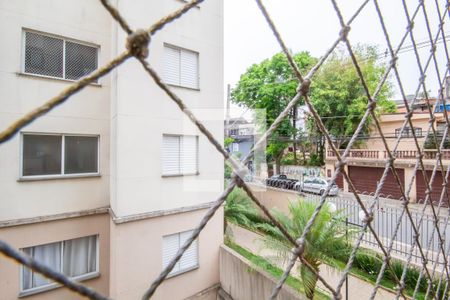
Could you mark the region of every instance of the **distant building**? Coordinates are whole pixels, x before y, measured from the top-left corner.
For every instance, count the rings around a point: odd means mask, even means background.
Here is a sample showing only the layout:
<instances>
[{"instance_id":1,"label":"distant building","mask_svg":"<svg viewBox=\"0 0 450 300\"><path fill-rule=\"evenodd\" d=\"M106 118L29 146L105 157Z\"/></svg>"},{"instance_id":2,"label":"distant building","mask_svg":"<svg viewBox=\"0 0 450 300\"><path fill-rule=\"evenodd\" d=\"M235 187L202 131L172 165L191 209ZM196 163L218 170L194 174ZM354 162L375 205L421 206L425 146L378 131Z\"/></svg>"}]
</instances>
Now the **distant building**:
<instances>
[{"instance_id":1,"label":"distant building","mask_svg":"<svg viewBox=\"0 0 450 300\"><path fill-rule=\"evenodd\" d=\"M428 112L428 106L429 104L432 108L435 107L436 102L436 98L429 98L427 99L417 99L414 103L412 107L413 111L416 112ZM407 111L403 100L393 100L396 104L397 109L397 113L401 113L403 114ZM408 105L413 99L412 97L412 99L407 97Z\"/></svg>"},{"instance_id":2,"label":"distant building","mask_svg":"<svg viewBox=\"0 0 450 300\"><path fill-rule=\"evenodd\" d=\"M389 149L393 150L399 137L401 138L394 154L396 158L395 163L395 168L403 187L407 187L412 177L418 153L413 136L413 132L421 146L426 142L425 138L428 130L430 117L427 102L432 106L432 111L436 111L434 125L438 137L442 137L445 127L445 115L439 109L435 99L418 99L413 107L414 113L411 120L414 127L407 126L402 130L405 120L405 108L402 102L398 107L398 112L394 113L382 114L378 119ZM388 154L380 134L377 129L373 126L368 136L362 137L357 149L350 150L345 168L355 187L361 193L374 193L385 168ZM426 193L426 181L420 169L413 181L409 196L411 201L424 201ZM381 191L381 196L400 199L402 195L393 172L389 170L385 183ZM432 169L436 161L436 146L429 145L422 151L425 170L428 178L431 178ZM326 174L329 178L335 170L336 157L332 150L327 147L325 163ZM431 200L435 202L439 200L442 189L442 174L438 172L433 183L431 196ZM442 158L445 169L450 163L450 150L444 148ZM348 186L341 174L337 179L337 184L346 191L350 191Z\"/></svg>"},{"instance_id":3,"label":"distant building","mask_svg":"<svg viewBox=\"0 0 450 300\"><path fill-rule=\"evenodd\" d=\"M250 122L244 118L241 117L237 118L232 118L228 120L228 125L225 125L226 135L227 136L233 139L233 141L228 147L228 152L236 156L241 160L245 158L250 152L254 145L255 141L255 124ZM253 160L250 159L249 166L251 166Z\"/></svg>"}]
</instances>

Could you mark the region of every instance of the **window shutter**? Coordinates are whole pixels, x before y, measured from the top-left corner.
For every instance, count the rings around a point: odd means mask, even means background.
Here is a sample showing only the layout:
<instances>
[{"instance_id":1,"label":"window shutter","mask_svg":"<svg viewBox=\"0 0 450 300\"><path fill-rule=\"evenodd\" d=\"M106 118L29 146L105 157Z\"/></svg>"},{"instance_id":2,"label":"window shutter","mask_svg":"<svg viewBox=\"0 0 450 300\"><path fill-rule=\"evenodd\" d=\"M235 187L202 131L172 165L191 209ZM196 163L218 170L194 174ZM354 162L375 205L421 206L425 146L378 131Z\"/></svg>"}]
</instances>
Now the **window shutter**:
<instances>
[{"instance_id":1,"label":"window shutter","mask_svg":"<svg viewBox=\"0 0 450 300\"><path fill-rule=\"evenodd\" d=\"M180 61L180 85L183 86L197 89L199 87L198 84L198 53L193 52L185 50L181 50Z\"/></svg>"},{"instance_id":2,"label":"window shutter","mask_svg":"<svg viewBox=\"0 0 450 300\"><path fill-rule=\"evenodd\" d=\"M176 136L172 136L165 135L163 136L162 163L162 169L163 175L173 175L181 173L180 166L180 137Z\"/></svg>"},{"instance_id":3,"label":"window shutter","mask_svg":"<svg viewBox=\"0 0 450 300\"><path fill-rule=\"evenodd\" d=\"M176 254L179 248L179 234L175 234L171 235L165 236L163 238L163 268L164 268L169 264L171 260ZM170 273L171 274L172 274L179 271L180 267L180 262L178 262L174 267Z\"/></svg>"},{"instance_id":4,"label":"window shutter","mask_svg":"<svg viewBox=\"0 0 450 300\"><path fill-rule=\"evenodd\" d=\"M182 141L181 162L181 169L183 174L192 174L197 173L198 170L197 165L197 137L195 136L183 136Z\"/></svg>"},{"instance_id":5,"label":"window shutter","mask_svg":"<svg viewBox=\"0 0 450 300\"><path fill-rule=\"evenodd\" d=\"M180 85L180 51L181 50L166 46L164 48L164 79L165 83L169 84Z\"/></svg>"},{"instance_id":6,"label":"window shutter","mask_svg":"<svg viewBox=\"0 0 450 300\"><path fill-rule=\"evenodd\" d=\"M183 270L195 267L198 265L198 243L197 239L195 240L194 240L190 246L185 252L180 260L180 270ZM189 231L180 233L180 248L181 248L188 238L189 238L193 231Z\"/></svg>"}]
</instances>

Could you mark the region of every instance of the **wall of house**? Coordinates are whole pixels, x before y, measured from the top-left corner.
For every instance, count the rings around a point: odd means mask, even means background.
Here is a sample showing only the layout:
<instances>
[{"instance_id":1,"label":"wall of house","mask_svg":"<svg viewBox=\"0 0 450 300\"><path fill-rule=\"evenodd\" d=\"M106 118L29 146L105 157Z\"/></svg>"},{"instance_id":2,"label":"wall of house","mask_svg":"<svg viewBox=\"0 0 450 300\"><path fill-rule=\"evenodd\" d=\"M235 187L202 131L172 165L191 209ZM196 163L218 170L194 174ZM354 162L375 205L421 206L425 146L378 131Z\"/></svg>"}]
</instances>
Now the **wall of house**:
<instances>
[{"instance_id":1,"label":"wall of house","mask_svg":"<svg viewBox=\"0 0 450 300\"><path fill-rule=\"evenodd\" d=\"M0 239L6 241L13 247L17 249L82 237L93 235L99 235L99 266L100 276L96 278L83 281L83 284L93 288L103 294L108 296L109 290L109 269L110 257L109 215L105 214L74 218L17 226L0 228ZM17 263L9 259L4 256L0 256L0 299L17 299L20 291L20 278L21 266ZM80 299L80 296L76 295L65 288L57 288L26 297L33 300L44 299L48 300L57 299Z\"/></svg>"},{"instance_id":2,"label":"wall of house","mask_svg":"<svg viewBox=\"0 0 450 300\"><path fill-rule=\"evenodd\" d=\"M387 143L390 149L392 150L396 142L395 131L396 129L401 128L405 120L404 114L392 114L388 115L381 115L380 125L384 135L386 136ZM372 132L369 139L362 144L361 148L373 150L378 150L382 151L386 150L380 135L376 129L372 129ZM425 139L423 138L426 134L429 124L429 114L425 113L418 113L414 114L412 120L414 127L422 128L422 133L423 137L418 139L421 146ZM417 148L413 138L402 138L397 149L398 150L416 150ZM380 158L384 158L381 155Z\"/></svg>"},{"instance_id":3,"label":"wall of house","mask_svg":"<svg viewBox=\"0 0 450 300\"><path fill-rule=\"evenodd\" d=\"M140 299L145 291L149 288L151 283L162 271L162 248L163 236L189 230L194 229L206 212L206 208L189 212L119 224L111 223L111 273L110 294L113 299ZM166 279L157 290L152 299L183 299L214 285L219 282L219 248L223 241L223 208L220 208L202 231L198 239L199 253L199 268Z\"/></svg>"},{"instance_id":4,"label":"wall of house","mask_svg":"<svg viewBox=\"0 0 450 300\"><path fill-rule=\"evenodd\" d=\"M20 145L21 135L17 134L9 141L0 145L0 189L2 193L0 204L0 220L23 218L96 208L108 205L109 199L109 114L110 81L108 76L100 80L99 85L90 85L81 92L70 98L64 103L24 128L21 132L32 132L100 135L100 177L76 179L56 179L41 181L20 181ZM111 19L99 1L82 0L54 1L50 0L34 1L19 0L15 1L2 1L0 9L0 35L5 42L0 49L0 130L4 129L15 120L48 100L70 85L70 81L32 76L22 74L22 41L24 28L62 36L94 44L100 46L99 65L103 65L110 57Z\"/></svg>"},{"instance_id":5,"label":"wall of house","mask_svg":"<svg viewBox=\"0 0 450 300\"><path fill-rule=\"evenodd\" d=\"M111 188L111 205L116 215L121 216L193 205L212 201L223 188L223 159L202 134L187 120L177 107L143 70L141 65L134 61L129 61L115 72L116 87L111 114L112 135L115 141L112 145L113 173ZM219 141L223 139L223 1L211 1L193 9L181 18L166 26L153 37L150 44L150 54L148 61L162 76L164 43L182 47L199 53L199 90L176 87L170 87L203 122ZM171 177L162 177L161 167L162 141L163 134L191 134L199 136L199 175ZM165 15L184 5L184 1L140 1L118 1L118 8L133 28L146 28ZM117 48L120 53L124 48L125 34L118 28Z\"/></svg>"}]
</instances>

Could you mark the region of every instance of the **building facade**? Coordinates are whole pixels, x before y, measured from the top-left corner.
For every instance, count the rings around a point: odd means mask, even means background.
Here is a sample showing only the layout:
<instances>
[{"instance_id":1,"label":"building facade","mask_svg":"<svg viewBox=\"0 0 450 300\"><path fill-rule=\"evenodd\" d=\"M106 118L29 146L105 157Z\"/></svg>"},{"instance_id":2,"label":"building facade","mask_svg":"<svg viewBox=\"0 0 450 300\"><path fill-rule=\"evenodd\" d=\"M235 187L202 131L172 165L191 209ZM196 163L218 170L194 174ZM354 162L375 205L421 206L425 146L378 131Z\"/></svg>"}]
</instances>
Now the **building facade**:
<instances>
[{"instance_id":1,"label":"building facade","mask_svg":"<svg viewBox=\"0 0 450 300\"><path fill-rule=\"evenodd\" d=\"M117 69L72 97L66 102L27 126L13 138L0 146L0 188L3 192L0 201L0 239L67 275L115 299L135 299L140 297L180 247L223 188L223 161L210 144L156 85L136 61L129 60ZM106 63L124 50L126 35L98 1L24 1L2 1L0 5L1 36L7 46L0 49L0 128L5 128L16 119L56 95L74 81ZM150 45L149 63L157 70L163 79L203 120L216 137L223 140L223 1L213 1L197 7L153 36ZM219 210L155 294L155 299L182 299L210 290L219 282L218 255L223 233L223 211ZM77 299L75 295L27 269L5 258L0 258L0 299L15 299L26 296L31 299ZM184 0L144 1L112 0L133 28L147 28L162 17L182 6Z\"/></svg>"},{"instance_id":2,"label":"building facade","mask_svg":"<svg viewBox=\"0 0 450 300\"><path fill-rule=\"evenodd\" d=\"M228 124L229 125L225 124L226 135L234 140L232 142L228 147L228 151L242 160L249 154L253 147L255 142L255 125L244 118L240 117L241 118L232 118L228 120Z\"/></svg>"},{"instance_id":3,"label":"building facade","mask_svg":"<svg viewBox=\"0 0 450 300\"><path fill-rule=\"evenodd\" d=\"M430 125L430 113L424 110L423 104L429 101L421 100L415 105L413 115L411 119L413 127L407 126L401 130L405 121L404 112L404 106L400 106L397 113L383 114L379 117L380 126L390 151L396 147L394 154L396 158L394 164L396 172L403 188L406 191L412 179L412 184L408 195L411 202L423 202L426 196L427 182L431 177L436 161L437 148L433 141ZM350 150L345 169L355 186L358 192L366 194L375 194L378 182L382 176L389 156L378 130L372 128L369 135L360 139L357 149ZM403 195L393 171L389 170L385 182L379 196L395 199L401 199ZM435 119L433 125L436 129L438 145L443 138L445 127L445 117L433 99L432 104L432 110L436 110ZM443 177L439 165L432 187L430 196L433 203L438 204L442 190ZM337 158L331 149L327 149L326 162L326 176L331 177L336 168ZM413 136L414 132L420 147L424 146L423 153L424 171L420 167L415 175L414 173L418 152ZM447 144L442 151L442 160L445 170L450 162L450 150ZM336 183L345 191L350 191L347 183L340 174ZM446 200L442 205L450 206ZM425 139L430 129L429 138Z\"/></svg>"}]
</instances>

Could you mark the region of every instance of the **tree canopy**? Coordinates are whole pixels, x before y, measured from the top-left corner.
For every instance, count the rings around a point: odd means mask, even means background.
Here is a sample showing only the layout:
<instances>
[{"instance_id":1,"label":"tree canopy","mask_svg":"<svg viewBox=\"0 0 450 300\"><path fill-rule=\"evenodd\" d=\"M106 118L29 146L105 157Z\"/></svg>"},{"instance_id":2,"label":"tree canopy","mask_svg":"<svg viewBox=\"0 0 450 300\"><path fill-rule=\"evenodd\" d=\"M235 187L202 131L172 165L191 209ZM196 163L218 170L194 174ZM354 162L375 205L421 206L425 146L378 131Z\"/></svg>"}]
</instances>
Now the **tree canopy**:
<instances>
[{"instance_id":1,"label":"tree canopy","mask_svg":"<svg viewBox=\"0 0 450 300\"><path fill-rule=\"evenodd\" d=\"M242 74L238 83L231 93L231 100L238 105L254 109L266 109L266 127L270 126L276 118L283 110L291 99L295 96L298 82L284 54L279 52L272 57L250 67ZM279 137L292 137L295 130L287 118L280 126L267 144L267 152L270 158L276 160L282 153L289 143L278 140ZM317 60L307 52L301 52L294 55L294 59L301 71L305 72L311 68Z\"/></svg>"},{"instance_id":2,"label":"tree canopy","mask_svg":"<svg viewBox=\"0 0 450 300\"><path fill-rule=\"evenodd\" d=\"M310 93L311 101L321 117L324 124L336 141L337 146L340 147L348 141L348 137L354 133L367 107L368 99L360 79L349 55L342 49L338 49L327 60L313 78ZM296 77L283 53L277 53L272 57L250 67L242 74L238 83L231 93L231 98L234 103L249 108L266 110L266 125L270 126L296 93L298 82ZM370 46L357 46L354 51L370 94L373 95L386 70L386 66L378 62L377 48ZM268 159L279 162L284 151L288 144L286 137L295 139L297 135L296 130L290 120L286 119L267 143L267 149ZM392 95L392 86L388 79L376 96L377 102L376 113L395 112L395 103L389 100ZM299 52L293 56L301 72L305 74L317 62L317 58L312 57L308 52ZM317 150L316 156L323 161L323 140L314 123L310 121L309 126L310 136L316 136ZM370 118L365 125L362 134L369 131ZM299 105L304 104L302 99ZM289 116L293 118L293 113Z\"/></svg>"},{"instance_id":3,"label":"tree canopy","mask_svg":"<svg viewBox=\"0 0 450 300\"><path fill-rule=\"evenodd\" d=\"M312 81L310 97L314 106L322 118L323 123L330 133L335 139L338 147L349 140L348 136L354 133L366 110L368 101L367 96L360 79L351 59L346 52L341 49L333 54L320 69ZM373 95L386 70L386 66L377 62L377 48L370 46L359 46L354 49L360 67L370 94ZM388 99L392 96L392 84L387 80L376 97L377 102L376 113L395 112L396 107L394 102ZM365 125L362 133L368 133L369 129L370 119Z\"/></svg>"}]
</instances>

